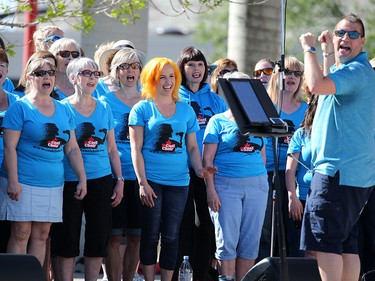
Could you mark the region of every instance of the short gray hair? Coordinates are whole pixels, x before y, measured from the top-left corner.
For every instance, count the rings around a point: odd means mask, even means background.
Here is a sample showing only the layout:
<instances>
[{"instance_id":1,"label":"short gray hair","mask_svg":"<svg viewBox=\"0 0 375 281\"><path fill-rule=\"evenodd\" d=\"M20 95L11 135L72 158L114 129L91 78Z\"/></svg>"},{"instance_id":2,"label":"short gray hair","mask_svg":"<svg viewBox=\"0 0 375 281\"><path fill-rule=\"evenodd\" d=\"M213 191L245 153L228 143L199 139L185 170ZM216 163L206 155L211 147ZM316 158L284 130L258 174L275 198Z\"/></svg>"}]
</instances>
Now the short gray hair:
<instances>
[{"instance_id":1,"label":"short gray hair","mask_svg":"<svg viewBox=\"0 0 375 281\"><path fill-rule=\"evenodd\" d=\"M84 70L89 66L93 67L96 70L98 70L98 66L94 60L90 58L84 57L80 58L78 58L71 61L68 65L66 71L66 73L70 82L73 84L72 80L72 76L73 77L77 76L79 72Z\"/></svg>"}]
</instances>

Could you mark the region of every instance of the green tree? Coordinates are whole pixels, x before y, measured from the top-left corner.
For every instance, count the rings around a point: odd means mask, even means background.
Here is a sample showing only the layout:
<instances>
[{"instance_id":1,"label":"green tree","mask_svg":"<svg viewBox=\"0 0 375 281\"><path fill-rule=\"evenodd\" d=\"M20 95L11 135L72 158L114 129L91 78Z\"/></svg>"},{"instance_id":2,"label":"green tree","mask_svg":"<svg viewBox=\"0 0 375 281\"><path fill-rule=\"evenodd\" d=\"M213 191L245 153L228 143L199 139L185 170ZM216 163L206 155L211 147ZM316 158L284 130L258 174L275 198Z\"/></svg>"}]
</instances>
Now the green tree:
<instances>
[{"instance_id":1,"label":"green tree","mask_svg":"<svg viewBox=\"0 0 375 281\"><path fill-rule=\"evenodd\" d=\"M298 39L301 33L311 32L318 36L322 31L327 29L332 31L339 18L352 12L359 15L364 21L366 27L366 40L365 48L370 58L375 56L375 33L370 27L375 25L375 0L354 0L349 3L345 0L295 0L286 3L286 11L285 15L286 23L286 32L285 53L288 55L294 55L301 58L302 54ZM228 16L229 12L228 5L222 5L221 7L217 7L214 12L204 17L200 17L197 25L195 39L197 42L202 43L209 41L215 44L215 57L223 57L227 55L227 44L228 32L227 23L225 20ZM264 5L268 0L262 2L257 5ZM254 5L251 9L258 9ZM280 44L276 40L274 44ZM258 16L255 12L253 16Z\"/></svg>"},{"instance_id":2,"label":"green tree","mask_svg":"<svg viewBox=\"0 0 375 281\"><path fill-rule=\"evenodd\" d=\"M209 11L201 17L200 16L201 20L199 20L194 28L193 40L200 44L211 43L214 47L213 53L207 55L208 61L213 62L220 58L225 56L227 52L228 16L229 15L228 10L229 3L225 2L222 6L216 7L214 11Z\"/></svg>"},{"instance_id":3,"label":"green tree","mask_svg":"<svg viewBox=\"0 0 375 281\"><path fill-rule=\"evenodd\" d=\"M155 0L67 0L15 0L10 2L0 2L0 11L2 11L0 19L0 26L19 27L26 27L48 22L55 22L61 20L68 20L76 30L83 30L86 34L93 30L95 24L94 15L99 14L103 14L113 19L120 21L125 25L134 23L140 18L139 11L147 7L148 3L156 7ZM194 1L184 0L178 0L178 11L182 14L191 12L195 12L199 13L209 11L222 4L223 0L198 0ZM43 12L39 14L35 22L29 23L25 23L22 17L16 17L32 10L30 2L35 1ZM200 7L199 11L194 10L197 5ZM176 9L171 2L171 6L175 11Z\"/></svg>"}]
</instances>

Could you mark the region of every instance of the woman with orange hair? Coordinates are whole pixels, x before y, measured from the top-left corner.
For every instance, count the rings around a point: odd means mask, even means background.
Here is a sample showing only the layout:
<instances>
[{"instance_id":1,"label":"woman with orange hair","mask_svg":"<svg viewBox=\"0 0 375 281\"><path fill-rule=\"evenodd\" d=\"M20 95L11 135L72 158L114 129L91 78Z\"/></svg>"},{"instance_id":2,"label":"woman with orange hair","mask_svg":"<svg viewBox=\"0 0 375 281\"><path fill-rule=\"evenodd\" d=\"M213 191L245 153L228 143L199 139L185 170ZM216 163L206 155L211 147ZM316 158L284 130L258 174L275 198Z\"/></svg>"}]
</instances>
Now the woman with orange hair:
<instances>
[{"instance_id":1,"label":"woman with orange hair","mask_svg":"<svg viewBox=\"0 0 375 281\"><path fill-rule=\"evenodd\" d=\"M161 249L159 261L161 272L161 280L166 281L171 280L177 260L179 229L188 193L189 176L188 161L188 156L198 177L203 177L210 173L216 173L216 167L202 168L199 150L196 139L196 132L199 128L194 111L190 105L180 101L178 93L181 82L181 75L178 67L172 60L165 58L153 58L144 68L141 74L142 94L143 100L134 105L129 115L129 128L132 159L139 186L140 197L142 204L142 224L140 254L140 260L146 281L154 280L155 265L157 260L157 246L160 234L161 238Z\"/></svg>"}]
</instances>

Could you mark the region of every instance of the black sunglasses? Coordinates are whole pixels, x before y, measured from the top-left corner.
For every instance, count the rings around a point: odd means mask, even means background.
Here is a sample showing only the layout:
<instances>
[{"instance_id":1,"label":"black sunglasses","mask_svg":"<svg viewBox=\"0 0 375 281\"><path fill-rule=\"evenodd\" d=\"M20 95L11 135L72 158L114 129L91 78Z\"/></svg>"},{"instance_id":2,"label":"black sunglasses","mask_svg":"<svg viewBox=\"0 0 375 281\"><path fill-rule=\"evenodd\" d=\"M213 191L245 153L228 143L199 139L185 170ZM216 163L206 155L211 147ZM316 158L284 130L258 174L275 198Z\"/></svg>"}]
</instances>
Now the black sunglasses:
<instances>
[{"instance_id":1,"label":"black sunglasses","mask_svg":"<svg viewBox=\"0 0 375 281\"><path fill-rule=\"evenodd\" d=\"M231 73L239 71L236 69L224 69L219 72L219 76L223 76L228 73Z\"/></svg>"},{"instance_id":2,"label":"black sunglasses","mask_svg":"<svg viewBox=\"0 0 375 281\"><path fill-rule=\"evenodd\" d=\"M40 77L44 77L47 73L50 76L54 76L56 75L56 71L54 70L38 70L34 71L30 74L33 76Z\"/></svg>"},{"instance_id":3,"label":"black sunglasses","mask_svg":"<svg viewBox=\"0 0 375 281\"><path fill-rule=\"evenodd\" d=\"M350 39L358 39L361 34L362 37L362 34L356 31L349 31L341 30L337 30L335 31L334 32L335 36L342 38L347 34Z\"/></svg>"},{"instance_id":4,"label":"black sunglasses","mask_svg":"<svg viewBox=\"0 0 375 281\"><path fill-rule=\"evenodd\" d=\"M118 66L118 68L120 68L122 70L128 70L130 68L134 70L137 69L139 69L141 66L139 62L135 62L130 64L127 63L123 63Z\"/></svg>"},{"instance_id":5,"label":"black sunglasses","mask_svg":"<svg viewBox=\"0 0 375 281\"><path fill-rule=\"evenodd\" d=\"M273 68L263 68L265 69L260 69L253 71L253 75L254 77L258 77L261 76L262 71L265 75L271 75L273 72Z\"/></svg>"},{"instance_id":6,"label":"black sunglasses","mask_svg":"<svg viewBox=\"0 0 375 281\"><path fill-rule=\"evenodd\" d=\"M102 72L100 71L96 71L84 70L82 71L77 73L83 75L85 77L91 77L93 74L95 78L100 78L102 76Z\"/></svg>"},{"instance_id":7,"label":"black sunglasses","mask_svg":"<svg viewBox=\"0 0 375 281\"><path fill-rule=\"evenodd\" d=\"M303 73L303 71L294 71L286 68L284 72L285 72L285 75L292 75L292 74L296 77L302 77Z\"/></svg>"},{"instance_id":8,"label":"black sunglasses","mask_svg":"<svg viewBox=\"0 0 375 281\"><path fill-rule=\"evenodd\" d=\"M59 51L58 54L63 58L68 58L71 54L72 58L78 58L80 56L80 52L76 51Z\"/></svg>"}]
</instances>

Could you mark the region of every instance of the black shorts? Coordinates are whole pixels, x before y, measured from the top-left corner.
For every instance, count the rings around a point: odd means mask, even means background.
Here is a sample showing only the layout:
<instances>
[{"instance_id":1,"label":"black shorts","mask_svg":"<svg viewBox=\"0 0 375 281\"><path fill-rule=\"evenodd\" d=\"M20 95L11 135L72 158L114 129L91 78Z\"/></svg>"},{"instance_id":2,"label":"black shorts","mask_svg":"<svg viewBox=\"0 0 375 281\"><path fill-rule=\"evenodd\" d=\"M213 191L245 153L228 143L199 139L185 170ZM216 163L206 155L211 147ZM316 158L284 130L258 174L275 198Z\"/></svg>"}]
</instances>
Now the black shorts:
<instances>
[{"instance_id":1,"label":"black shorts","mask_svg":"<svg viewBox=\"0 0 375 281\"><path fill-rule=\"evenodd\" d=\"M339 171L332 177L315 173L312 180L310 190L307 198L302 227L301 242L301 249L340 254L344 253L351 254L358 254L358 229L357 225L360 214L368 199L373 188L365 188L341 185L339 183Z\"/></svg>"},{"instance_id":2,"label":"black shorts","mask_svg":"<svg viewBox=\"0 0 375 281\"><path fill-rule=\"evenodd\" d=\"M89 257L103 257L107 255L107 244L110 236L112 223L112 201L111 197L113 192L114 182L111 174L103 177L95 179L87 180L87 193L83 200L78 200L74 198L74 194L78 181L65 182L64 188L63 213L63 222L54 224L51 231L51 251L52 255L65 257L67 258L79 256L80 237L82 221L82 215L84 212L86 221L85 230L84 256Z\"/></svg>"},{"instance_id":3,"label":"black shorts","mask_svg":"<svg viewBox=\"0 0 375 281\"><path fill-rule=\"evenodd\" d=\"M139 196L139 188L138 184L136 180L125 180L124 187L124 197L119 205L112 210L112 235L119 235L140 236L141 230L141 204Z\"/></svg>"}]
</instances>

